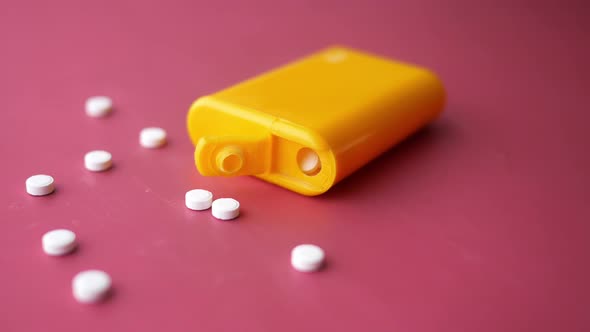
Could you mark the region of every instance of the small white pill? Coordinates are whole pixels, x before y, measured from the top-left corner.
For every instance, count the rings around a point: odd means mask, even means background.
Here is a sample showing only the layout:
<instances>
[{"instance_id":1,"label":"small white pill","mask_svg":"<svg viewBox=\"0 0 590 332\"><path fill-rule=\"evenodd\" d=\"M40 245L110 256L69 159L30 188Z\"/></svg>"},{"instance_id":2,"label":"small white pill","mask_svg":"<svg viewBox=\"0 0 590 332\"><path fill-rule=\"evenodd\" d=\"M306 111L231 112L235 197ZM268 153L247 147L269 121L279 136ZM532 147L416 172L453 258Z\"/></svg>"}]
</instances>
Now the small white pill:
<instances>
[{"instance_id":1,"label":"small white pill","mask_svg":"<svg viewBox=\"0 0 590 332\"><path fill-rule=\"evenodd\" d=\"M72 281L72 290L74 298L79 302L84 303L91 303L100 301L107 295L111 288L112 281L109 275L103 271L97 270L86 270L88 271L83 271L75 275Z\"/></svg>"},{"instance_id":2,"label":"small white pill","mask_svg":"<svg viewBox=\"0 0 590 332\"><path fill-rule=\"evenodd\" d=\"M230 198L220 198L213 201L212 206L212 215L216 218L222 220L229 220L237 218L239 215L239 211L240 205L238 201L234 199Z\"/></svg>"},{"instance_id":3,"label":"small white pill","mask_svg":"<svg viewBox=\"0 0 590 332\"><path fill-rule=\"evenodd\" d=\"M213 196L211 192L206 190L200 189L194 189L186 192L185 197L185 203L186 207L192 210L205 210L210 208L212 204L212 198Z\"/></svg>"},{"instance_id":4,"label":"small white pill","mask_svg":"<svg viewBox=\"0 0 590 332\"><path fill-rule=\"evenodd\" d=\"M293 267L298 271L303 272L311 272L319 270L323 266L325 258L325 254L323 250L319 247L315 245L311 244L304 244L296 246L292 251L291 254L291 263Z\"/></svg>"},{"instance_id":5,"label":"small white pill","mask_svg":"<svg viewBox=\"0 0 590 332\"><path fill-rule=\"evenodd\" d=\"M108 170L112 165L112 156L109 152L102 150L97 150L86 153L84 160L85 166L88 170L96 172Z\"/></svg>"},{"instance_id":6,"label":"small white pill","mask_svg":"<svg viewBox=\"0 0 590 332\"><path fill-rule=\"evenodd\" d=\"M68 254L76 248L76 237L75 233L69 230L63 229L58 229L47 232L43 235L42 240L42 246L44 251L47 255L58 256Z\"/></svg>"},{"instance_id":7,"label":"small white pill","mask_svg":"<svg viewBox=\"0 0 590 332\"><path fill-rule=\"evenodd\" d=\"M155 127L149 127L141 130L140 135L140 145L146 148L158 148L166 144L166 139L167 135L165 130L161 128Z\"/></svg>"},{"instance_id":8,"label":"small white pill","mask_svg":"<svg viewBox=\"0 0 590 332\"><path fill-rule=\"evenodd\" d=\"M112 101L109 97L103 96L95 96L87 99L85 105L85 110L87 115L91 117L103 117L110 113L112 109Z\"/></svg>"},{"instance_id":9,"label":"small white pill","mask_svg":"<svg viewBox=\"0 0 590 332\"><path fill-rule=\"evenodd\" d=\"M38 175L34 175L30 177L26 180L26 189L27 193L33 196L42 196L50 194L55 190L54 181L53 177L48 175L40 174Z\"/></svg>"},{"instance_id":10,"label":"small white pill","mask_svg":"<svg viewBox=\"0 0 590 332\"><path fill-rule=\"evenodd\" d=\"M311 176L317 174L321 167L321 162L318 154L314 151L308 148L302 148L298 153L297 158L300 170L307 175Z\"/></svg>"}]
</instances>

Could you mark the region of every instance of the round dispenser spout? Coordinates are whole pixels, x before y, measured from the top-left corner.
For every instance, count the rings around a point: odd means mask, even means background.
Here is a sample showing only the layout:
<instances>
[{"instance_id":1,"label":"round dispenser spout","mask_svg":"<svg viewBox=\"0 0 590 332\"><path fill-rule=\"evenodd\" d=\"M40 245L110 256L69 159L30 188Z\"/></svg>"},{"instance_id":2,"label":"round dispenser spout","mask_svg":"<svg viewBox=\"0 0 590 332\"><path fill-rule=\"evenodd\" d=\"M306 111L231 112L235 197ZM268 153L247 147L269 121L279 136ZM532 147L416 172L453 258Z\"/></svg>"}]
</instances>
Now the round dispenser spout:
<instances>
[{"instance_id":1,"label":"round dispenser spout","mask_svg":"<svg viewBox=\"0 0 590 332\"><path fill-rule=\"evenodd\" d=\"M223 176L256 175L265 173L270 170L271 160L270 152L271 144L270 136L256 137L251 137L207 136L199 139L195 149L195 161L198 169L201 174L207 176Z\"/></svg>"}]
</instances>

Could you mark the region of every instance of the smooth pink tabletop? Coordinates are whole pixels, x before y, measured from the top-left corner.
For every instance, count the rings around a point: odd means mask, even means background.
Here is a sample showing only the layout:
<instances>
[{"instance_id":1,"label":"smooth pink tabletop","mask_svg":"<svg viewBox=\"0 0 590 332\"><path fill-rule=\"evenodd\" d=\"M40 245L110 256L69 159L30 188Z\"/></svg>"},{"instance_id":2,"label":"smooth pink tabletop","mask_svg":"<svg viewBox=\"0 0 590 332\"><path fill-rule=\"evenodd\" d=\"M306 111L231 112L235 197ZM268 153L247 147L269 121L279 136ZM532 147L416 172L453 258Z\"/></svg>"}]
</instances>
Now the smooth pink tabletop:
<instances>
[{"instance_id":1,"label":"smooth pink tabletop","mask_svg":"<svg viewBox=\"0 0 590 332\"><path fill-rule=\"evenodd\" d=\"M75 1L6 1L0 3L0 184L0 331L472 331L590 331L590 156L589 152L590 94L590 6L584 1L341 1ZM307 198L253 178L204 178L197 173L184 119L193 100L332 44L345 45L431 68L441 75L449 94L445 113L434 125L381 156L321 197ZM81 305L72 297L71 279L78 271L92 268L106 270L114 280L112 297L97 305ZM184 193L193 188L210 189L216 197L234 197L242 204L242 216L234 222L217 222L209 211L195 212L184 207ZM291 269L290 250L301 243L316 243L326 251L327 265L321 272L306 274ZM55 258L42 253L41 235L58 227L76 231L80 248L71 255ZM57 191L46 197L31 197L25 191L25 178L38 173L50 174L56 179ZM109 172L95 173L84 170L83 154L98 148L112 152L115 166ZM148 126L162 126L169 133L169 145L156 151L138 145L139 130ZM83 103L91 95L110 95L116 106L111 116L102 119L88 118Z\"/></svg>"}]
</instances>

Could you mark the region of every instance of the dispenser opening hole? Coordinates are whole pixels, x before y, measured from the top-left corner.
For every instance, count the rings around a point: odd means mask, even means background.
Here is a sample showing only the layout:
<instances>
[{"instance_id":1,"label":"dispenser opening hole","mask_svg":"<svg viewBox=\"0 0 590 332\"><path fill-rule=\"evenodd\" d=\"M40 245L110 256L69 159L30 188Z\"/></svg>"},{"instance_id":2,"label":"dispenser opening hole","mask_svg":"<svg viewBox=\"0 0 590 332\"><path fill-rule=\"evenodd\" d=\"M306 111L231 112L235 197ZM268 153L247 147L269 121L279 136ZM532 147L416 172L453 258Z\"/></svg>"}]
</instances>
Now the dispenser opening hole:
<instances>
[{"instance_id":1,"label":"dispenser opening hole","mask_svg":"<svg viewBox=\"0 0 590 332\"><path fill-rule=\"evenodd\" d=\"M217 165L217 169L224 173L228 175L234 174L241 170L244 165L244 160L242 151L238 148L231 146L224 148L217 153L216 161Z\"/></svg>"},{"instance_id":2,"label":"dispenser opening hole","mask_svg":"<svg viewBox=\"0 0 590 332\"><path fill-rule=\"evenodd\" d=\"M242 168L243 162L243 161L240 155L232 153L230 153L223 156L220 167L221 171L227 174L232 174L237 172Z\"/></svg>"},{"instance_id":3,"label":"dispenser opening hole","mask_svg":"<svg viewBox=\"0 0 590 332\"><path fill-rule=\"evenodd\" d=\"M321 163L320 159L318 155L314 150L307 148L303 148L298 151L297 156L297 160L299 168L305 175L312 176L318 174L321 169Z\"/></svg>"}]
</instances>

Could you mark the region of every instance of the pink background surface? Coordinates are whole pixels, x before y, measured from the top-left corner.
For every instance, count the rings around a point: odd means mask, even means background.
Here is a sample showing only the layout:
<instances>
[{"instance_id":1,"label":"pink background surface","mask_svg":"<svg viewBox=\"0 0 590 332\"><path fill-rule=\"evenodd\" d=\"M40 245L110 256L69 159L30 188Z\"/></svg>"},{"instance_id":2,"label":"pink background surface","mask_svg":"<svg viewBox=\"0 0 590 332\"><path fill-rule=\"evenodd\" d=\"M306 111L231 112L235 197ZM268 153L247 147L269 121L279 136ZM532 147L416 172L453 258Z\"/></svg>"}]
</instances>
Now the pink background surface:
<instances>
[{"instance_id":1,"label":"pink background surface","mask_svg":"<svg viewBox=\"0 0 590 332\"><path fill-rule=\"evenodd\" d=\"M201 2L93 1L3 1L0 5L0 154L1 158L0 223L0 331L586 331L590 330L589 201L590 190L588 140L590 74L588 62L589 7L586 2L488 1L301 1ZM306 198L252 178L202 178L196 171L184 121L192 100L335 42L434 68L445 82L450 100L443 117L432 127L382 156L320 198ZM79 305L70 294L71 276L87 267L108 270L114 281L114 294L107 302L95 306ZM208 212L191 212L183 206L184 192L198 187L211 189L217 197L230 196L241 201L244 214L235 222L216 222ZM330 262L320 274L301 274L289 267L291 247L309 241L325 248ZM77 253L60 259L43 255L40 242L43 232L64 226L77 232L81 244ZM85 98L100 93L114 98L116 111L107 119L90 119L82 112ZM51 196L36 198L24 193L24 179L39 172L54 175L58 190ZM170 144L157 152L140 148L137 141L140 128L158 125L168 129ZM113 152L115 167L102 175L85 171L82 160L85 152L99 148Z\"/></svg>"}]
</instances>

